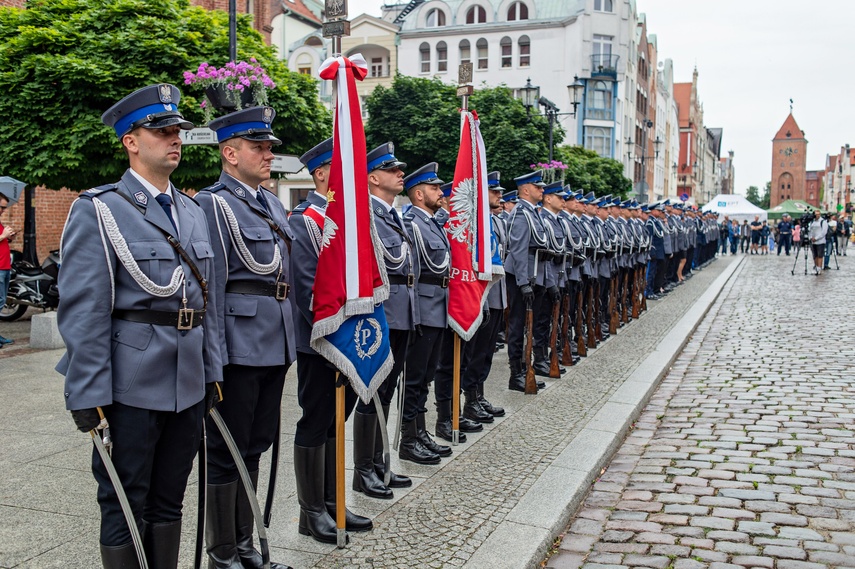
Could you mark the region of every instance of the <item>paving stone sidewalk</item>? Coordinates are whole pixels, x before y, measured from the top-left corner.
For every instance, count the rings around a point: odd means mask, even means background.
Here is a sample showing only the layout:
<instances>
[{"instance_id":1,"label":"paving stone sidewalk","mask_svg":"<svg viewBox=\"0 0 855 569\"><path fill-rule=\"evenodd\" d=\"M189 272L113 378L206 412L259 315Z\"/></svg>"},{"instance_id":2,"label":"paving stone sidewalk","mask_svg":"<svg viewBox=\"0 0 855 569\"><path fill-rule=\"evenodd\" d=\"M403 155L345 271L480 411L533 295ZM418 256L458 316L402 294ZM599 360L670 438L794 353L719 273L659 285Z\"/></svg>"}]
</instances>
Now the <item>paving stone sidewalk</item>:
<instances>
[{"instance_id":1,"label":"paving stone sidewalk","mask_svg":"<svg viewBox=\"0 0 855 569\"><path fill-rule=\"evenodd\" d=\"M819 277L791 273L794 257L750 256L690 340L602 476L595 483L545 567L557 569L617 569L641 567L684 569L737 569L741 567L775 569L842 569L855 567L855 383L852 373L855 335L846 306L855 269L842 257L839 270L826 271Z\"/></svg>"}]
</instances>

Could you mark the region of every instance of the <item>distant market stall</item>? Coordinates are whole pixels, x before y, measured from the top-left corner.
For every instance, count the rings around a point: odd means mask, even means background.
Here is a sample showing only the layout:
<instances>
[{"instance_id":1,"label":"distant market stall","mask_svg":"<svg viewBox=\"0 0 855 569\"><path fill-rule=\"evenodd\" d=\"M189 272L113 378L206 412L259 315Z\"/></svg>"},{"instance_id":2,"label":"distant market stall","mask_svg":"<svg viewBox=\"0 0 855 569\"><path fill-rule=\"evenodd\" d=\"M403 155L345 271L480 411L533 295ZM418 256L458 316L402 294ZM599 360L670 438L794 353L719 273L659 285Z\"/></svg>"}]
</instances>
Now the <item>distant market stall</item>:
<instances>
[{"instance_id":1,"label":"distant market stall","mask_svg":"<svg viewBox=\"0 0 855 569\"><path fill-rule=\"evenodd\" d=\"M755 216L759 216L760 221L767 219L767 212L761 208L756 206L750 202L743 196L735 194L719 194L710 200L702 209L703 212L714 211L718 214L718 221L721 222L726 215L731 220L736 220L741 223L744 220L753 221Z\"/></svg>"}]
</instances>

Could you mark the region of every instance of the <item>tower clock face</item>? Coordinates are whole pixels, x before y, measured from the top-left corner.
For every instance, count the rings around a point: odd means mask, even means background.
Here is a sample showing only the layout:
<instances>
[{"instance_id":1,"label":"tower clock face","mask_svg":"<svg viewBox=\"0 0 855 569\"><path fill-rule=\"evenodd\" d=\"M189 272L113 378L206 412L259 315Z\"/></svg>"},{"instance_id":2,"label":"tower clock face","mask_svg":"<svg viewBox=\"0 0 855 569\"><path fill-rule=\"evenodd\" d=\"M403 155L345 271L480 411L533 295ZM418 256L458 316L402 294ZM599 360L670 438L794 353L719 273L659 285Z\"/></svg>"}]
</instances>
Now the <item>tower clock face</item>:
<instances>
[{"instance_id":1,"label":"tower clock face","mask_svg":"<svg viewBox=\"0 0 855 569\"><path fill-rule=\"evenodd\" d=\"M789 157L790 155L791 157L794 153L794 150L790 147L786 147L784 150L784 154Z\"/></svg>"}]
</instances>

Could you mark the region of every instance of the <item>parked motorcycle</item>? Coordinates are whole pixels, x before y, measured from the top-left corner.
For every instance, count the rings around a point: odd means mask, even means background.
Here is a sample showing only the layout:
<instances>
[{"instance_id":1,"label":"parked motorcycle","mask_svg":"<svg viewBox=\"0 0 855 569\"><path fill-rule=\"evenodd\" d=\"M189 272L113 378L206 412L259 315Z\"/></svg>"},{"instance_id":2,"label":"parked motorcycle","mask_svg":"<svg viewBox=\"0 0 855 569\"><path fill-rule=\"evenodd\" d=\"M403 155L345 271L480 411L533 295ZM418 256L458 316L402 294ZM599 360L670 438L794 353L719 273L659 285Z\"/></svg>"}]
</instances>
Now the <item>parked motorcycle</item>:
<instances>
[{"instance_id":1,"label":"parked motorcycle","mask_svg":"<svg viewBox=\"0 0 855 569\"><path fill-rule=\"evenodd\" d=\"M14 321L21 317L31 305L44 311L57 308L59 301L59 292L57 286L57 281L59 269L59 250L54 250L44 261L39 268L23 260L20 252L12 251L12 272L5 306L0 309L0 321Z\"/></svg>"}]
</instances>

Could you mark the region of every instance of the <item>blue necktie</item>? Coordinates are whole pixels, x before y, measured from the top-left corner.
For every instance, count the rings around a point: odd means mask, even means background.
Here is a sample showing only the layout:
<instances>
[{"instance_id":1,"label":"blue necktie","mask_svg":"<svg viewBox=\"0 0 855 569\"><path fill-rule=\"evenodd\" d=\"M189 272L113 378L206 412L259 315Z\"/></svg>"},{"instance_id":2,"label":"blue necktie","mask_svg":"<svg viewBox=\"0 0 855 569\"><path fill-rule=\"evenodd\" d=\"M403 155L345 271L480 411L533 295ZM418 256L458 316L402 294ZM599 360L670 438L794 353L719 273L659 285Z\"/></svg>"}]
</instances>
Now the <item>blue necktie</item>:
<instances>
[{"instance_id":1,"label":"blue necktie","mask_svg":"<svg viewBox=\"0 0 855 569\"><path fill-rule=\"evenodd\" d=\"M263 194L263 191L259 189L256 194L256 198L257 200L265 211L269 212L268 202Z\"/></svg>"},{"instance_id":2,"label":"blue necktie","mask_svg":"<svg viewBox=\"0 0 855 569\"><path fill-rule=\"evenodd\" d=\"M155 199L161 206L164 212L167 216L172 224L177 234L178 232L172 213L172 200L170 196L164 193L160 193L162 194L157 195Z\"/></svg>"}]
</instances>

